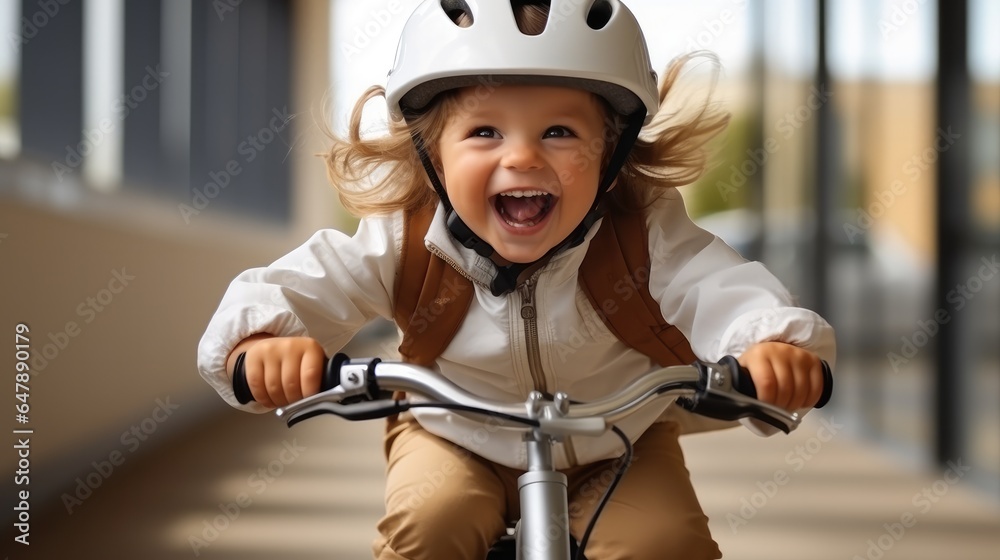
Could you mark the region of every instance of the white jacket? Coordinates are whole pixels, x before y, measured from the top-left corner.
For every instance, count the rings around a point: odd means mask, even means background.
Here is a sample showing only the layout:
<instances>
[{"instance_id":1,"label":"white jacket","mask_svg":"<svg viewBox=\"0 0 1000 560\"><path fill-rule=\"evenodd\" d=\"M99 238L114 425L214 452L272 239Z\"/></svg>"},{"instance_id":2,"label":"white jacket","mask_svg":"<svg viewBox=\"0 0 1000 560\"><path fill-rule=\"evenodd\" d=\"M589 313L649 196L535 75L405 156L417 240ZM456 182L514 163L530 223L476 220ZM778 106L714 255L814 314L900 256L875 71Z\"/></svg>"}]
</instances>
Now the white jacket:
<instances>
[{"instance_id":1,"label":"white jacket","mask_svg":"<svg viewBox=\"0 0 1000 560\"><path fill-rule=\"evenodd\" d=\"M441 373L470 392L494 399L521 403L532 389L567 392L573 400L590 401L617 389L654 367L648 357L627 347L607 329L578 285L578 270L597 225L581 245L558 254L535 276L532 284L500 298L490 295L491 263L456 242L445 229L443 209L439 208L425 239L425 245L473 280L476 291L467 318L436 365ZM393 318L393 289L402 243L402 213L363 219L353 238L334 230L320 230L310 240L268 267L248 270L234 279L200 342L198 363L201 374L231 406L255 412L267 411L257 403L237 404L225 368L225 361L232 348L243 339L259 331L281 336L307 336L317 339L330 356L341 348L367 323L378 316ZM783 341L808 349L834 365L835 343L832 327L814 312L794 306L786 288L758 262L748 262L718 238L691 223L679 193L671 191L647 212L651 261L649 291L660 304L664 319L681 330L700 359L715 361L727 354L738 356L750 346L761 341ZM421 426L494 462L523 468L525 460L519 429L476 420L450 412L423 408L413 410ZM617 425L634 441L652 423L662 418L681 420L686 433L719 427L718 422L700 420L663 400L640 409ZM574 438L553 450L557 468L619 456L623 448L617 437L609 433L599 438ZM537 319L533 328L527 328L520 309L531 296Z\"/></svg>"}]
</instances>

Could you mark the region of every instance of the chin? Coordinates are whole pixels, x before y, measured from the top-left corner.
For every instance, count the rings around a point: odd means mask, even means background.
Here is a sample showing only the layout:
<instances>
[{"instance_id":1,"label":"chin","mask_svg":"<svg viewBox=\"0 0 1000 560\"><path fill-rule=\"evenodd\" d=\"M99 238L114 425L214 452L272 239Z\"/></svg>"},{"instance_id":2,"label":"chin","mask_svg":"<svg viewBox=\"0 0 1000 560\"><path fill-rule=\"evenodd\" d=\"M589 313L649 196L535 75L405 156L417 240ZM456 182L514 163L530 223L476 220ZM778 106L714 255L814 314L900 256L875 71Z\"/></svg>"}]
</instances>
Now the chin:
<instances>
[{"instance_id":1,"label":"chin","mask_svg":"<svg viewBox=\"0 0 1000 560\"><path fill-rule=\"evenodd\" d=\"M499 257L511 263L520 264L526 264L534 262L540 259L546 254L547 250L542 250L535 248L528 250L520 250L516 248L503 247L499 249L494 244L494 249Z\"/></svg>"}]
</instances>

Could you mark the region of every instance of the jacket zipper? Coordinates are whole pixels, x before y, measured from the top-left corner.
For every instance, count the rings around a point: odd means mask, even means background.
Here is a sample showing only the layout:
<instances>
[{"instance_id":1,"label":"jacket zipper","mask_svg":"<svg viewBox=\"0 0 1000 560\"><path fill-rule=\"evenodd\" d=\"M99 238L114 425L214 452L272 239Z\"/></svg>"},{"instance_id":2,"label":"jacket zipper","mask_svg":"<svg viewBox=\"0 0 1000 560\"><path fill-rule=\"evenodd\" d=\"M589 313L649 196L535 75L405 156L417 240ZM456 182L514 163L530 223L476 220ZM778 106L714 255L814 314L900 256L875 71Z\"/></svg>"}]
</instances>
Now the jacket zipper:
<instances>
[{"instance_id":1,"label":"jacket zipper","mask_svg":"<svg viewBox=\"0 0 1000 560\"><path fill-rule=\"evenodd\" d=\"M548 395L548 389L542 364L538 333L537 316L537 311L534 300L537 275L533 276L519 288L521 299L520 315L523 321L528 357L529 372L533 383L534 389ZM578 462L571 437L567 436L562 442L564 451L570 467L576 466Z\"/></svg>"},{"instance_id":2,"label":"jacket zipper","mask_svg":"<svg viewBox=\"0 0 1000 560\"><path fill-rule=\"evenodd\" d=\"M534 301L536 277L532 277L519 289L522 300L521 304L520 315L524 323L524 331L528 356L528 365L533 384L533 389L548 394L547 384L541 362L538 336L537 319L537 312Z\"/></svg>"}]
</instances>

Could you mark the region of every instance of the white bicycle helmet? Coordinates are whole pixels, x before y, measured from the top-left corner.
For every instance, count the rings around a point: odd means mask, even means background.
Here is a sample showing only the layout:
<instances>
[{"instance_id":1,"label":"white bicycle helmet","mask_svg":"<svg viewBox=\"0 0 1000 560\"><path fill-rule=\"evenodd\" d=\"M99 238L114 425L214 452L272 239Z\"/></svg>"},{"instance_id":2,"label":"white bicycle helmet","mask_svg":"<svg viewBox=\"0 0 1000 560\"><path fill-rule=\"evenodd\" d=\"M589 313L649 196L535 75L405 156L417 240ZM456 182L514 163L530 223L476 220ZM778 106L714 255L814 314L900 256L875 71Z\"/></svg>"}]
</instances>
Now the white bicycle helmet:
<instances>
[{"instance_id":1,"label":"white bicycle helmet","mask_svg":"<svg viewBox=\"0 0 1000 560\"><path fill-rule=\"evenodd\" d=\"M617 112L628 116L644 108L646 122L656 113L658 105L657 80L640 26L626 6L617 0L425 0L410 17L404 27L386 89L386 97L391 117L398 121L407 112L423 110L439 92L460 87L480 85L486 77L506 83L562 85L588 90L605 98ZM544 30L538 36L522 33L515 22L513 5L549 4L549 15ZM470 27L461 27L452 19L456 12L463 12L473 21Z\"/></svg>"}]
</instances>

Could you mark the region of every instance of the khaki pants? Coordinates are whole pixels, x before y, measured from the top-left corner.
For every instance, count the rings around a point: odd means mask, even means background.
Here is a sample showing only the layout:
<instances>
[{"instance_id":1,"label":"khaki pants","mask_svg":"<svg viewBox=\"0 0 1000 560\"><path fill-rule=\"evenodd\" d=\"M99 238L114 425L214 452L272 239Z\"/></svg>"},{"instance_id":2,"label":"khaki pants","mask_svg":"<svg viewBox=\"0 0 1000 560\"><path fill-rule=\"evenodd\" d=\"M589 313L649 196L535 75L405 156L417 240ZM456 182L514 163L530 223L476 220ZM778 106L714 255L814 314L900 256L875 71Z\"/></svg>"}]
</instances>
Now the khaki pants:
<instances>
[{"instance_id":1,"label":"khaki pants","mask_svg":"<svg viewBox=\"0 0 1000 560\"><path fill-rule=\"evenodd\" d=\"M373 545L374 558L381 560L484 560L488 549L504 531L508 520L519 517L517 478L522 472L490 462L422 429L409 413L389 421L384 445L388 462L385 516L378 525L380 536ZM634 461L599 518L585 553L589 560L665 560L674 559L696 560L721 558L721 553L709 533L706 519L692 488L679 444L676 424L664 422L652 425L634 445ZM567 469L571 534L580 539L611 478L616 463L610 460Z\"/></svg>"}]
</instances>

